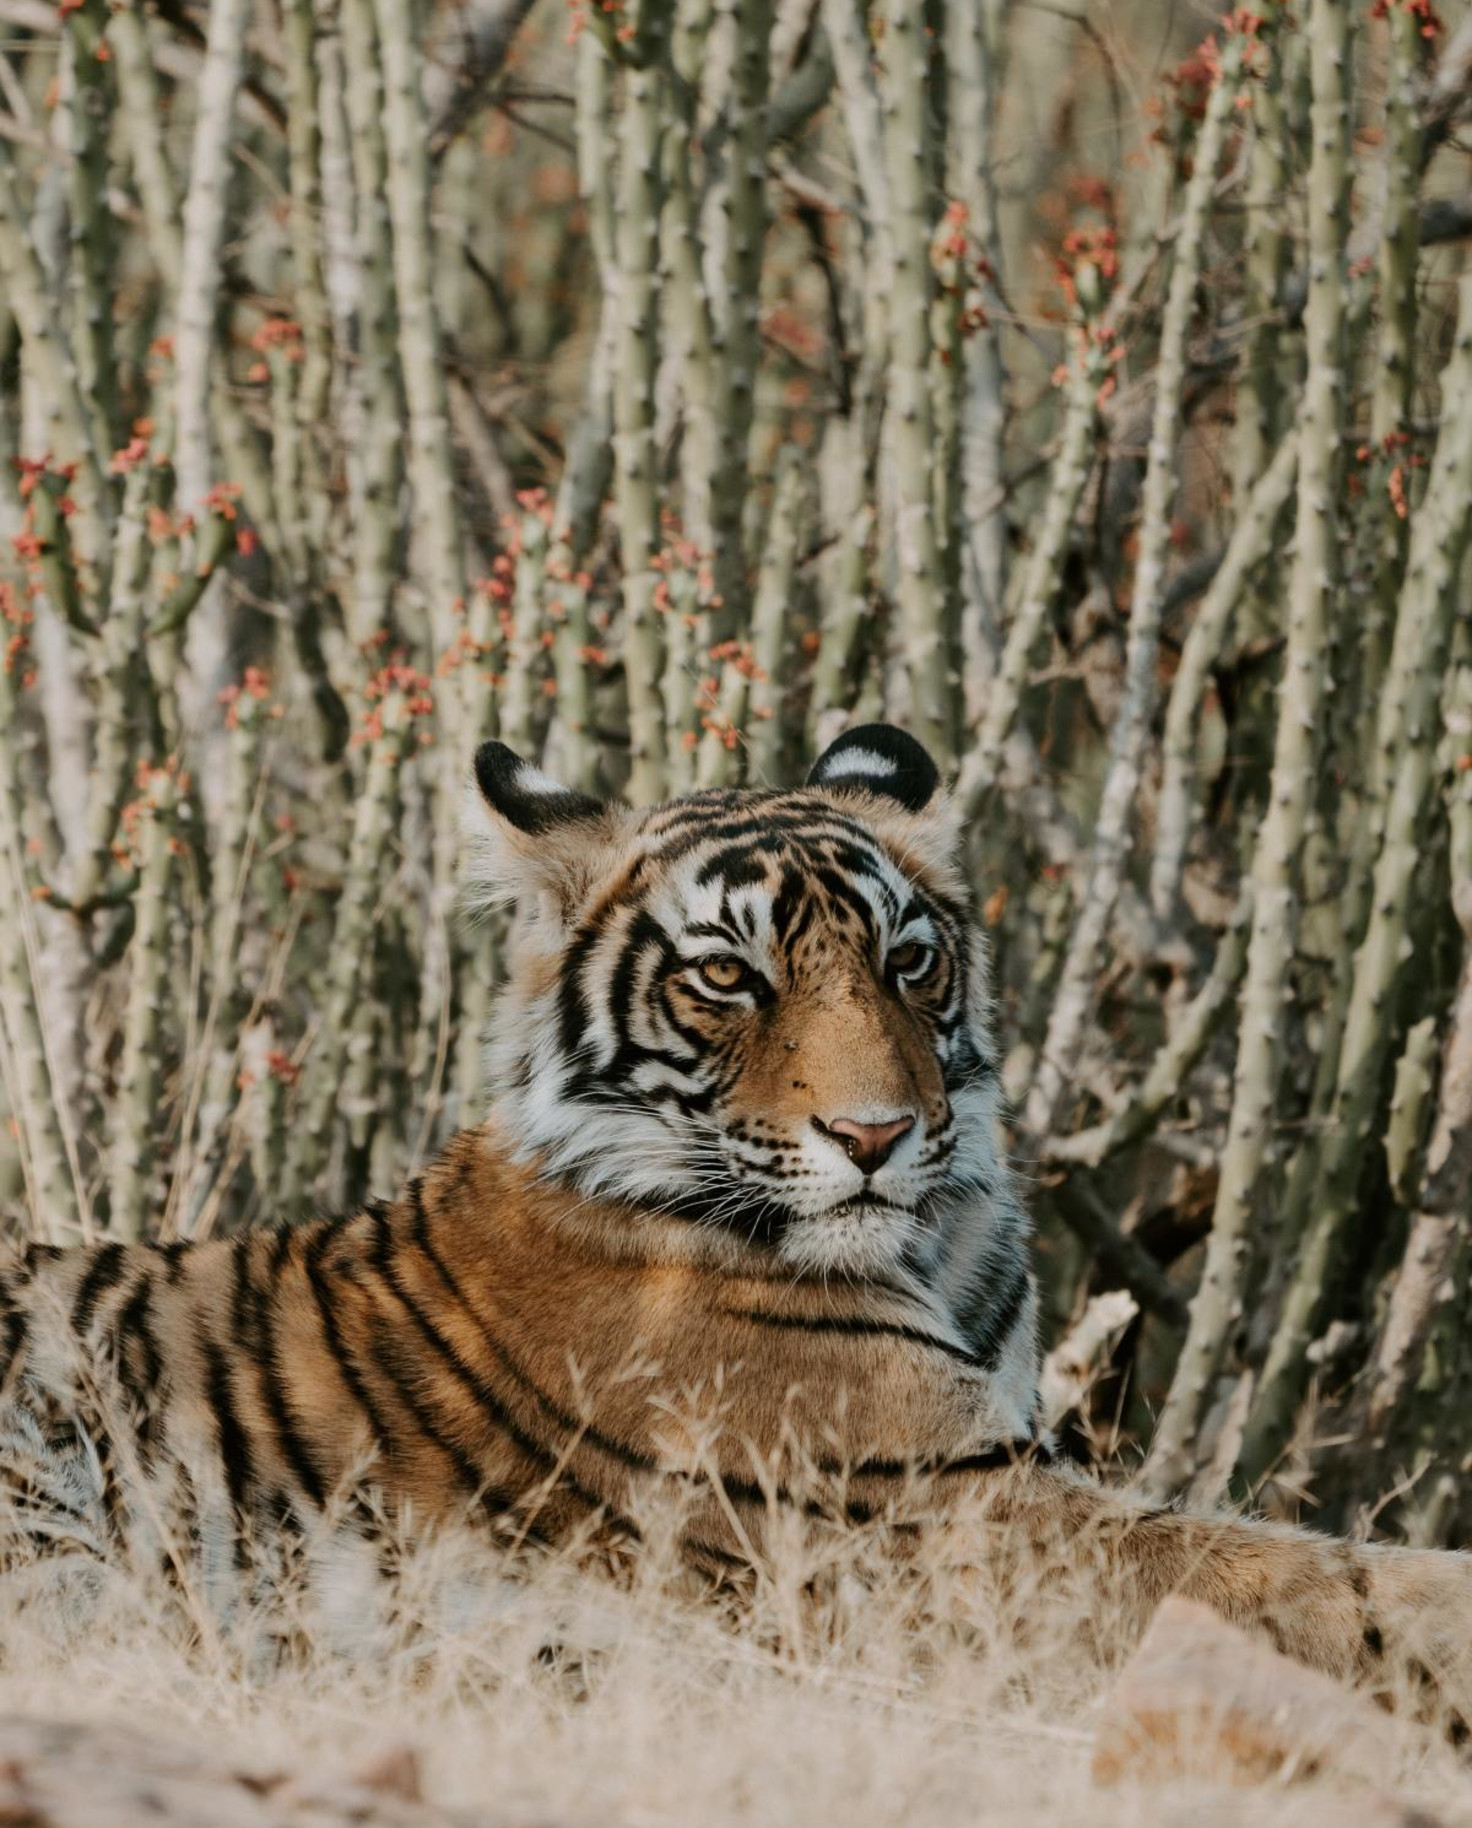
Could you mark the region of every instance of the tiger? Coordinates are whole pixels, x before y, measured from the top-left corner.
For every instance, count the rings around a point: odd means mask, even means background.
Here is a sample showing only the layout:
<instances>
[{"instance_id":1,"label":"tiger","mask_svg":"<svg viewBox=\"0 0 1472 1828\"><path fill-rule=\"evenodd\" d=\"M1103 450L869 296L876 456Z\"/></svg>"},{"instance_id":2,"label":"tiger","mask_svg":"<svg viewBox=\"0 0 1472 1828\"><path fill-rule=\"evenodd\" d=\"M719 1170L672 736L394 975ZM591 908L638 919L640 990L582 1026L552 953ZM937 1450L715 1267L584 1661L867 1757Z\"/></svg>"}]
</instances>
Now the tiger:
<instances>
[{"instance_id":1,"label":"tiger","mask_svg":"<svg viewBox=\"0 0 1472 1828\"><path fill-rule=\"evenodd\" d=\"M487 1108L391 1201L205 1241L13 1250L0 1269L0 1450L14 1515L62 1533L90 1492L108 1527L183 1480L199 1536L220 1557L244 1532L320 1520L366 1465L375 1501L422 1532L470 1519L521 1545L636 1545L651 1493L676 1494L681 1554L705 1578L734 1581L760 1561L783 1517L834 1527L953 1530L961 1562L1012 1564L1029 1544L1096 1574L1113 1594L1108 1655L1139 1633L1168 1594L1202 1600L1308 1665L1374 1683L1406 1664L1465 1707L1472 1636L1472 1563L1457 1554L1352 1544L1265 1522L1147 1505L1056 1460L1039 1403L1039 1300L1026 1207L1001 1145L1003 1104L985 938L968 893L960 815L931 755L901 728L865 724L832 742L797 789L703 790L642 811L566 787L495 741L477 750L466 791L469 906L514 906L512 950L486 1045Z\"/></svg>"}]
</instances>

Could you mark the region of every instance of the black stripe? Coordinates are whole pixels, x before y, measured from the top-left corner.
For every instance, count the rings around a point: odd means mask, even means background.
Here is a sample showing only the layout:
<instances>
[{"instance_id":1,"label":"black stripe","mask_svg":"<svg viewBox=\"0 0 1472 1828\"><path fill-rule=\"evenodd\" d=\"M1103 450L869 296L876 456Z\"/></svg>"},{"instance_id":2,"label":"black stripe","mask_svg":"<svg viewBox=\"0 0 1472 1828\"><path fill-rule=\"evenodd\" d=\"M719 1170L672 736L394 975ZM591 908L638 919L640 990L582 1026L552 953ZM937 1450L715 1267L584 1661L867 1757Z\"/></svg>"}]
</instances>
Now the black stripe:
<instances>
[{"instance_id":1,"label":"black stripe","mask_svg":"<svg viewBox=\"0 0 1472 1828\"><path fill-rule=\"evenodd\" d=\"M243 1516L253 1481L254 1471L250 1439L236 1408L228 1364L221 1348L213 1339L206 1337L201 1343L206 1369L206 1395L214 1415L219 1449L229 1494L238 1516ZM238 1545L237 1555L243 1554L244 1542Z\"/></svg>"},{"instance_id":2,"label":"black stripe","mask_svg":"<svg viewBox=\"0 0 1472 1828\"><path fill-rule=\"evenodd\" d=\"M310 1449L301 1434L281 1377L272 1310L280 1277L291 1248L293 1233L288 1228L277 1237L266 1267L266 1287L254 1289L255 1326L258 1364L263 1398L281 1450L299 1484L311 1502L319 1508L325 1503L325 1487Z\"/></svg>"},{"instance_id":3,"label":"black stripe","mask_svg":"<svg viewBox=\"0 0 1472 1828\"><path fill-rule=\"evenodd\" d=\"M412 1240L481 1335L503 1370L533 1398L543 1411L582 1444L592 1445L631 1468L651 1474L660 1470L657 1463L561 1410L517 1364L472 1304L468 1301L430 1237L428 1213L423 1201L423 1179L415 1177L408 1190L413 1219ZM563 1464L557 1482L586 1505L603 1513L605 1522L633 1540L642 1540L638 1527L608 1500L586 1487ZM533 1454L546 1452L519 1431L504 1407L497 1404L494 1416L523 1452ZM548 1470L559 1466L559 1456L547 1455ZM477 1401L487 1387L477 1378Z\"/></svg>"},{"instance_id":4,"label":"black stripe","mask_svg":"<svg viewBox=\"0 0 1472 1828\"><path fill-rule=\"evenodd\" d=\"M816 1317L743 1310L725 1309L729 1316L755 1325L777 1329L862 1337L887 1336L935 1350L975 1368L983 1368L981 1357L968 1349L906 1324L855 1316L828 1316Z\"/></svg>"},{"instance_id":5,"label":"black stripe","mask_svg":"<svg viewBox=\"0 0 1472 1828\"><path fill-rule=\"evenodd\" d=\"M749 1558L735 1554L699 1538L686 1535L681 1537L681 1547L684 1554L698 1561L709 1561L718 1569L748 1574L752 1572L752 1563Z\"/></svg>"},{"instance_id":6,"label":"black stripe","mask_svg":"<svg viewBox=\"0 0 1472 1828\"><path fill-rule=\"evenodd\" d=\"M902 1459L878 1458L852 1463L831 1459L818 1459L814 1463L818 1471L830 1476L885 1480L920 1479L988 1471L1025 1463L1047 1464L1052 1457L1046 1447L1030 1438L1018 1437L967 1455L943 1458L918 1456Z\"/></svg>"},{"instance_id":7,"label":"black stripe","mask_svg":"<svg viewBox=\"0 0 1472 1828\"><path fill-rule=\"evenodd\" d=\"M829 808L814 804L786 809L745 798L730 804L729 816L712 816L710 803L693 805L687 819L662 830L655 856L660 863L670 864L709 844L731 849L748 842L780 851L838 836L874 844L878 841L868 828Z\"/></svg>"},{"instance_id":8,"label":"black stripe","mask_svg":"<svg viewBox=\"0 0 1472 1828\"><path fill-rule=\"evenodd\" d=\"M167 1266L166 1280L169 1286L176 1286L182 1278L187 1258L193 1247L189 1240L177 1240L164 1244L150 1244L148 1248L163 1258Z\"/></svg>"},{"instance_id":9,"label":"black stripe","mask_svg":"<svg viewBox=\"0 0 1472 1828\"><path fill-rule=\"evenodd\" d=\"M400 1367L396 1360L402 1344L399 1340L383 1339L374 1346L374 1362L380 1373L393 1388L397 1397L433 1445L450 1460L461 1484L470 1496L488 1509L503 1511L511 1508L515 1497L490 1486L479 1464L467 1452L444 1433L434 1413L420 1398L414 1388L416 1367Z\"/></svg>"},{"instance_id":10,"label":"black stripe","mask_svg":"<svg viewBox=\"0 0 1472 1828\"><path fill-rule=\"evenodd\" d=\"M326 1252L349 1222L345 1216L325 1221L305 1252L304 1264L307 1281L317 1309L324 1345L350 1395L366 1415L375 1440L388 1452L391 1448L391 1436L356 1363L345 1344L337 1320L323 1260Z\"/></svg>"},{"instance_id":11,"label":"black stripe","mask_svg":"<svg viewBox=\"0 0 1472 1828\"><path fill-rule=\"evenodd\" d=\"M119 1242L109 1242L96 1247L89 1267L79 1287L71 1315L71 1328L80 1337L85 1336L91 1324L97 1303L105 1292L116 1284L123 1274L127 1259L127 1248Z\"/></svg>"},{"instance_id":12,"label":"black stripe","mask_svg":"<svg viewBox=\"0 0 1472 1828\"><path fill-rule=\"evenodd\" d=\"M425 1343L438 1356L487 1417L533 1464L541 1467L545 1473L556 1473L566 1489L595 1509L604 1508L605 1500L583 1487L567 1469L560 1467L558 1456L520 1427L485 1380L468 1364L453 1343L445 1339L405 1287L393 1261L393 1234L387 1222L380 1220L373 1260L387 1287L407 1313Z\"/></svg>"},{"instance_id":13,"label":"black stripe","mask_svg":"<svg viewBox=\"0 0 1472 1828\"><path fill-rule=\"evenodd\" d=\"M515 1361L475 1307L467 1300L429 1236L428 1217L422 1198L422 1183L417 1179L411 1183L409 1191L414 1221L413 1240L473 1324L504 1371L529 1394L545 1415L572 1436L596 1448L628 1467L650 1475L661 1470L658 1462L563 1410Z\"/></svg>"},{"instance_id":14,"label":"black stripe","mask_svg":"<svg viewBox=\"0 0 1472 1828\"><path fill-rule=\"evenodd\" d=\"M567 950L561 969L558 995L559 1009L559 1034L564 1053L572 1054L578 1048L588 1021L588 1011L581 987L582 969L595 950L604 932L604 917L601 912L576 935Z\"/></svg>"},{"instance_id":15,"label":"black stripe","mask_svg":"<svg viewBox=\"0 0 1472 1828\"><path fill-rule=\"evenodd\" d=\"M841 908L850 913L861 930L867 932L875 931L876 913L870 901L855 888L853 882L836 868L823 864L810 865L813 878L827 891L831 905L828 911L831 915Z\"/></svg>"},{"instance_id":16,"label":"black stripe","mask_svg":"<svg viewBox=\"0 0 1472 1828\"><path fill-rule=\"evenodd\" d=\"M637 1202L639 1209L650 1211L658 1216L696 1224L716 1224L740 1237L747 1245L767 1250L775 1249L794 1220L791 1211L775 1198L759 1195L735 1204L731 1196L737 1184L733 1181L714 1188L670 1192ZM686 1110L696 1102L677 1097L672 1100ZM790 1287L792 1278L777 1278Z\"/></svg>"},{"instance_id":17,"label":"black stripe","mask_svg":"<svg viewBox=\"0 0 1472 1828\"><path fill-rule=\"evenodd\" d=\"M145 1268L117 1323L117 1365L119 1381L133 1409L140 1456L145 1471L151 1469L159 1419L159 1393L163 1372L162 1358L151 1326L153 1287L152 1271ZM139 1363L135 1374L131 1360L134 1350Z\"/></svg>"},{"instance_id":18,"label":"black stripe","mask_svg":"<svg viewBox=\"0 0 1472 1828\"><path fill-rule=\"evenodd\" d=\"M995 1370L1004 1348L1020 1319L1031 1285L1026 1264L1018 1266L1014 1277L997 1306L990 1311L976 1316L976 1321L984 1333L986 1342L980 1349L981 1363L988 1370Z\"/></svg>"},{"instance_id":19,"label":"black stripe","mask_svg":"<svg viewBox=\"0 0 1472 1828\"><path fill-rule=\"evenodd\" d=\"M254 1305L254 1292L250 1274L250 1257L253 1249L254 1233L242 1232L231 1243L232 1270L231 1329L234 1343L255 1347Z\"/></svg>"},{"instance_id":20,"label":"black stripe","mask_svg":"<svg viewBox=\"0 0 1472 1828\"><path fill-rule=\"evenodd\" d=\"M1048 1447L1040 1441L1020 1437L978 1452L946 1461L928 1470L935 1474L944 1476L996 1470L1027 1464L1045 1466L1052 1464L1053 1456Z\"/></svg>"},{"instance_id":21,"label":"black stripe","mask_svg":"<svg viewBox=\"0 0 1472 1828\"><path fill-rule=\"evenodd\" d=\"M20 1307L10 1305L7 1299L4 1309L3 1328L0 1332L0 1397L7 1394L12 1375L19 1371L29 1334L29 1315Z\"/></svg>"}]
</instances>

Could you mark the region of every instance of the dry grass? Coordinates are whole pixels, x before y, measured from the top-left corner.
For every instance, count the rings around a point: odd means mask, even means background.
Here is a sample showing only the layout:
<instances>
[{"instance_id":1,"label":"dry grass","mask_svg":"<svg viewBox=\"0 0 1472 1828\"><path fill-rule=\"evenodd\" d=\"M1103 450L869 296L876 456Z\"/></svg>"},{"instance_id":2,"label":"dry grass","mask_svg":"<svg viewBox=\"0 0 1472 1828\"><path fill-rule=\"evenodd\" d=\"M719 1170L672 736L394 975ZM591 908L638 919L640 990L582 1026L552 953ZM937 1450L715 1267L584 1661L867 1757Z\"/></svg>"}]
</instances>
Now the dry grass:
<instances>
[{"instance_id":1,"label":"dry grass","mask_svg":"<svg viewBox=\"0 0 1472 1828\"><path fill-rule=\"evenodd\" d=\"M701 1595L653 1548L619 1582L560 1557L514 1568L480 1538L446 1538L396 1556L394 1574L367 1584L275 1577L221 1629L200 1599L114 1564L80 1579L55 1561L14 1569L0 1580L0 1712L119 1723L184 1740L253 1767L347 1771L404 1744L419 1752L429 1795L488 1824L615 1825L836 1824L1173 1823L1250 1819L1263 1825L1408 1820L1412 1804L1438 1822L1472 1821L1472 1783L1450 1753L1427 1748L1406 1728L1399 1768L1385 1770L1382 1786L1397 1808L1323 1784L1249 1791L1195 1784L1145 1790L1096 1790L1089 1773L1095 1719L1109 1680L1086 1662L1081 1608L1058 1569L1040 1569L1038 1587L1004 1598L954 1567L955 1531L902 1568L856 1535L792 1547L740 1608ZM332 1648L349 1620L359 1648Z\"/></svg>"}]
</instances>

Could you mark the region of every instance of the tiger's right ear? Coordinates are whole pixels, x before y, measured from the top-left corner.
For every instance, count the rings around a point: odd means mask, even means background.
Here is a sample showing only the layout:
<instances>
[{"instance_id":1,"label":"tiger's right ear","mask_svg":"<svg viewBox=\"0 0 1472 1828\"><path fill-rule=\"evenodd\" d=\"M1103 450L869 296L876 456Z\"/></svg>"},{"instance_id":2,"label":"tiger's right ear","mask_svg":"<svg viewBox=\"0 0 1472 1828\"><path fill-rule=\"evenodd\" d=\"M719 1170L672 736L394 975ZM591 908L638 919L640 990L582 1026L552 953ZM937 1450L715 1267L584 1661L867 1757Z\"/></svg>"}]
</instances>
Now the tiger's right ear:
<instances>
[{"instance_id":1,"label":"tiger's right ear","mask_svg":"<svg viewBox=\"0 0 1472 1828\"><path fill-rule=\"evenodd\" d=\"M474 757L473 781L468 784L464 820L467 853L465 875L469 900L482 908L551 895L566 914L583 900L593 882L608 869L623 831L625 810L564 786L500 742L483 743Z\"/></svg>"}]
</instances>

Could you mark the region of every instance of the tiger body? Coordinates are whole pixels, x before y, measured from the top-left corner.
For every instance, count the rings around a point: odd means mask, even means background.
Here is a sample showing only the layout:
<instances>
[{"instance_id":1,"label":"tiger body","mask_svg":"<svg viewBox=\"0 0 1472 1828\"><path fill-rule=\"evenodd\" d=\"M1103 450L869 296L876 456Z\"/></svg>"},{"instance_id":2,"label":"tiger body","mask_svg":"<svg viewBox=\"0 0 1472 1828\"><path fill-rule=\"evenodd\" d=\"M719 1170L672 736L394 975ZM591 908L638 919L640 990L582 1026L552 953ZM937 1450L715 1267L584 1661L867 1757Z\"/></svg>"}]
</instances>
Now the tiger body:
<instances>
[{"instance_id":1,"label":"tiger body","mask_svg":"<svg viewBox=\"0 0 1472 1828\"><path fill-rule=\"evenodd\" d=\"M0 1475L8 1469L13 1513L44 1534L90 1500L107 1527L184 1491L201 1539L219 1552L252 1520L319 1519L364 1482L416 1528L474 1516L514 1539L637 1538L652 1494L675 1493L686 1554L709 1572L747 1564L784 1511L861 1520L959 1519L981 1561L1070 1552L1108 1582L1113 1628L1127 1633L1170 1591L1201 1597L1321 1668L1374 1674L1388 1650L1430 1668L1460 1702L1472 1638L1472 1575L1461 1557L1364 1548L1255 1524L1143 1509L1051 1466L1038 1427L1036 1309L1025 1214L996 1142L998 1095L983 947L956 870L957 835L929 758L898 731L870 727L839 740L795 793L701 795L638 815L563 790L494 744L478 756L474 872L483 894L517 900L518 945L490 1047L491 1119L457 1137L395 1204L202 1244L27 1251L0 1263Z\"/></svg>"},{"instance_id":2,"label":"tiger body","mask_svg":"<svg viewBox=\"0 0 1472 1828\"><path fill-rule=\"evenodd\" d=\"M634 1536L641 1489L680 1479L698 1490L686 1522L692 1554L720 1564L739 1549L724 1507L734 1504L748 1538L759 1534L771 1491L790 1479L842 1481L838 1503L851 1515L880 1515L915 1465L964 1468L1029 1431L1033 1398L1030 1355L1001 1380L940 1309L905 1288L842 1287L732 1259L713 1237L692 1253L689 1224L582 1201L513 1163L494 1131L464 1132L394 1206L194 1246L31 1253L3 1278L12 1331L5 1402L28 1407L50 1432L80 1416L105 1440L123 1417L134 1417L136 1454L102 1470L124 1503L131 1478L157 1479L159 1503L174 1499L177 1479L205 1480L188 1498L194 1512L310 1516L367 1476L396 1507L422 1520L489 1519L503 1534L557 1540L583 1525ZM755 1366L781 1363L781 1402ZM719 1481L722 1504L699 1499L698 1488ZM840 1426L831 1397L845 1393Z\"/></svg>"}]
</instances>

